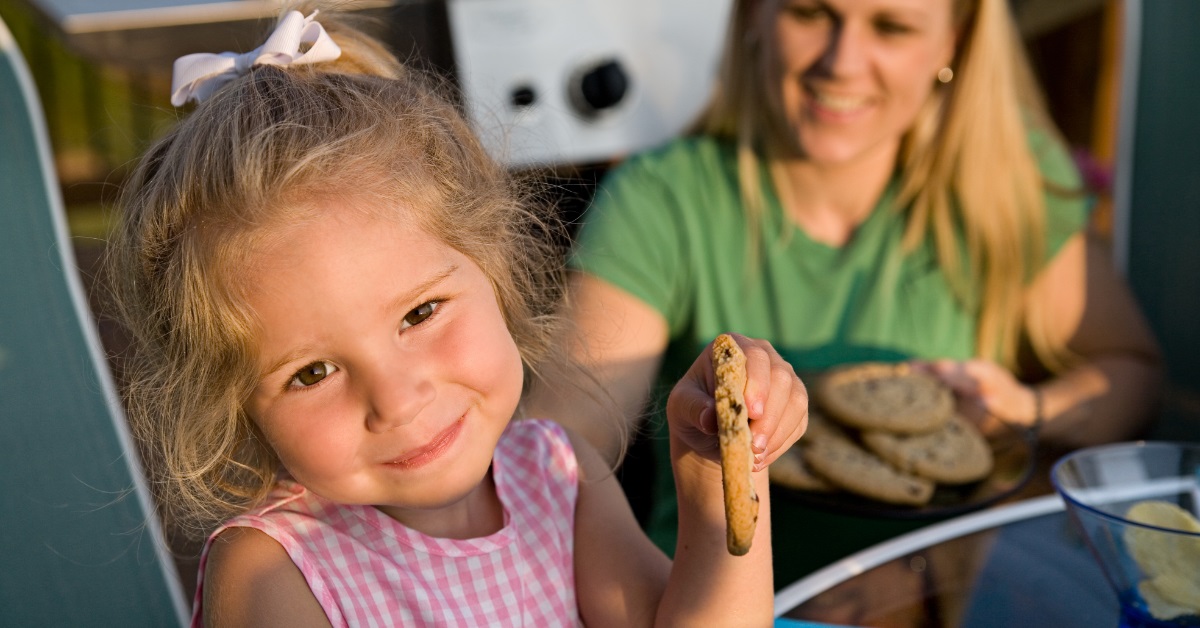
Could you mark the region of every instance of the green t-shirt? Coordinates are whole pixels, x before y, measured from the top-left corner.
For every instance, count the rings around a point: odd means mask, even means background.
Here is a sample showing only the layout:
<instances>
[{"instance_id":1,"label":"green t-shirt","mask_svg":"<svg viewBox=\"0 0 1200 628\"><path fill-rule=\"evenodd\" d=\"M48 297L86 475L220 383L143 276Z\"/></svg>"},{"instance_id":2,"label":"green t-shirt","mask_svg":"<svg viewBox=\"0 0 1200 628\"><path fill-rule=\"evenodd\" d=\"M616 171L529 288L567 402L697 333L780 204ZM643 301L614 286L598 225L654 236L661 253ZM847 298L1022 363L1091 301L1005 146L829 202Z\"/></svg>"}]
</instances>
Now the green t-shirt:
<instances>
[{"instance_id":1,"label":"green t-shirt","mask_svg":"<svg viewBox=\"0 0 1200 628\"><path fill-rule=\"evenodd\" d=\"M892 180L870 215L842 248L813 241L800 227L790 226L770 186L764 185L765 212L755 224L749 224L742 207L733 145L703 135L678 139L662 148L630 158L606 177L585 217L571 265L629 292L661 313L668 323L670 339L657 387L652 422L658 455L653 513L647 531L668 554L674 551L677 513L661 411L665 395L713 337L727 330L767 340L802 374L849 362L898 361L913 358L969 358L974 354L977 313L972 305L956 298L936 260L932 239L907 254L901 246L907 214L892 205L898 183ZM1084 198L1047 194L1047 259L1084 226L1087 211ZM1033 138L1044 177L1062 189L1080 189L1079 177L1068 155L1054 143ZM774 538L787 539L786 530L779 530L784 501L773 502ZM776 563L809 563L792 556L782 557L776 542ZM837 554L811 563L814 568L841 556ZM751 260L747 249L755 245L761 253ZM867 544L851 542L852 551Z\"/></svg>"}]
</instances>

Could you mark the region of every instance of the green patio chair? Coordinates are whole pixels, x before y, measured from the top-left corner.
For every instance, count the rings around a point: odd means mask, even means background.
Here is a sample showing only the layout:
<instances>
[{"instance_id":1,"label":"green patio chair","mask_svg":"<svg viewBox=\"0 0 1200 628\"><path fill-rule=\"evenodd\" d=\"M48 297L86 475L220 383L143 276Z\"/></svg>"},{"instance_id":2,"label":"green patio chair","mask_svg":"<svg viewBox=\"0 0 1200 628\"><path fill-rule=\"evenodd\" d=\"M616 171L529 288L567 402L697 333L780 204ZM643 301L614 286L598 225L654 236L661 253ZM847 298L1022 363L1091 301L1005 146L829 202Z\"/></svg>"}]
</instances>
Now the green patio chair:
<instances>
[{"instance_id":1,"label":"green patio chair","mask_svg":"<svg viewBox=\"0 0 1200 628\"><path fill-rule=\"evenodd\" d=\"M189 609L152 508L138 458L132 446L111 377L77 274L42 112L27 66L7 27L0 20L0 448L0 626L168 626L185 624Z\"/></svg>"}]
</instances>

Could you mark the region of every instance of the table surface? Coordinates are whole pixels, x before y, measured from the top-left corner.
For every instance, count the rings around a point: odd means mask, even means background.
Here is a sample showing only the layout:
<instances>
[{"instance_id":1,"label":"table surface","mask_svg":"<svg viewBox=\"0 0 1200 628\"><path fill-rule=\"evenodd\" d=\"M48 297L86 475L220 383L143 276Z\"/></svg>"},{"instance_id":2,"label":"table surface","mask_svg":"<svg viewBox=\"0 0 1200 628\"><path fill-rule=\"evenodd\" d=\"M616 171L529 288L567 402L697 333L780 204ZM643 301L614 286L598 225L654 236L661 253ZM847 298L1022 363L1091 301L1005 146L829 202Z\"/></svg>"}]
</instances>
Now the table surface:
<instances>
[{"instance_id":1,"label":"table surface","mask_svg":"<svg viewBox=\"0 0 1200 628\"><path fill-rule=\"evenodd\" d=\"M1057 495L1047 495L959 517L874 546L842 560L779 591L774 602L782 625L789 619L844 626L1002 628L1032 626L1116 626L1118 618L1118 604L1101 571L1070 522Z\"/></svg>"}]
</instances>

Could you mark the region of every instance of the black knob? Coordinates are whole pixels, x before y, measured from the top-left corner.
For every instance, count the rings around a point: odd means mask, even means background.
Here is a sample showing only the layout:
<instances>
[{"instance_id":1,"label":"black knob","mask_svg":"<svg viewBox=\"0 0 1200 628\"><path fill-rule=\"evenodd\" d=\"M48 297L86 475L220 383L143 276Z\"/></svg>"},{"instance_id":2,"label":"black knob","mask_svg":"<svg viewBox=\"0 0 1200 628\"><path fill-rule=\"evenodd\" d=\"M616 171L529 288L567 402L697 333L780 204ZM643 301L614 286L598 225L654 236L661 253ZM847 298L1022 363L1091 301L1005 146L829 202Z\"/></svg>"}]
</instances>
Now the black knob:
<instances>
[{"instance_id":1,"label":"black knob","mask_svg":"<svg viewBox=\"0 0 1200 628\"><path fill-rule=\"evenodd\" d=\"M537 99L537 95L535 89L529 85L523 84L513 88L510 94L510 103L515 108L523 108L533 105Z\"/></svg>"},{"instance_id":2,"label":"black knob","mask_svg":"<svg viewBox=\"0 0 1200 628\"><path fill-rule=\"evenodd\" d=\"M595 117L605 110L618 105L626 95L629 85L629 78L619 62L614 59L606 59L594 65L585 67L577 74L578 78L570 88L571 102L579 112L586 117Z\"/></svg>"}]
</instances>

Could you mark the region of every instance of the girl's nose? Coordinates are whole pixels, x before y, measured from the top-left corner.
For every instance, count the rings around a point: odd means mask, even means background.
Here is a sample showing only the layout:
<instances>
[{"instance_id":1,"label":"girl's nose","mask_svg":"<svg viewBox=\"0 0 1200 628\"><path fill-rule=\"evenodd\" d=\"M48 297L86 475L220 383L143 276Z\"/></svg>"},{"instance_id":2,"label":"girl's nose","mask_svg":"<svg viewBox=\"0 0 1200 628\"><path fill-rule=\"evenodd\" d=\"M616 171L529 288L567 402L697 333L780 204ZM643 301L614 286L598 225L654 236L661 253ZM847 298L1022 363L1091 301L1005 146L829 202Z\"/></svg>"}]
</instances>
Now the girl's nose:
<instances>
[{"instance_id":1,"label":"girl's nose","mask_svg":"<svg viewBox=\"0 0 1200 628\"><path fill-rule=\"evenodd\" d=\"M411 422L436 398L436 390L432 380L408 369L380 369L365 381L367 406L366 426L369 431L376 433L382 433Z\"/></svg>"}]
</instances>

